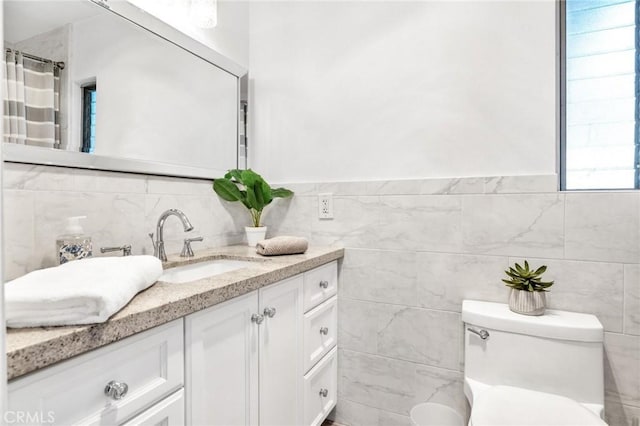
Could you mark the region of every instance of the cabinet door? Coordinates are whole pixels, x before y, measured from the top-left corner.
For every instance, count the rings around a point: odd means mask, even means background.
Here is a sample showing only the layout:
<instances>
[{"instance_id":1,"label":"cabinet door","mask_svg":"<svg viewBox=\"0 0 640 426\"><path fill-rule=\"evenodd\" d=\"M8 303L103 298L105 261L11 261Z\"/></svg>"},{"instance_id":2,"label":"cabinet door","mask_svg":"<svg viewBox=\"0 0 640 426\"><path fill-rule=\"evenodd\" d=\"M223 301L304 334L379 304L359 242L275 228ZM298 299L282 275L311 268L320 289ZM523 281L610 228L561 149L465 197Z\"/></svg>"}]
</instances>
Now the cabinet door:
<instances>
[{"instance_id":1,"label":"cabinet door","mask_svg":"<svg viewBox=\"0 0 640 426\"><path fill-rule=\"evenodd\" d=\"M257 292L253 292L224 303L193 314L186 317L185 327L186 351L186 417L188 425L255 425L258 421L258 400L257 396L258 384L258 325L251 321L251 315L257 313L258 305Z\"/></svg>"},{"instance_id":2,"label":"cabinet door","mask_svg":"<svg viewBox=\"0 0 640 426\"><path fill-rule=\"evenodd\" d=\"M182 389L159 402L134 418L122 425L124 426L183 426L185 421L184 414L184 390Z\"/></svg>"},{"instance_id":3,"label":"cabinet door","mask_svg":"<svg viewBox=\"0 0 640 426\"><path fill-rule=\"evenodd\" d=\"M260 311L265 317L260 330L260 379L259 384L260 406L259 426L285 426L302 424L302 380L303 376L302 365L302 322L303 318L302 299L303 279L301 275L264 288L260 290ZM268 311L274 309L274 315L270 316Z\"/></svg>"}]
</instances>

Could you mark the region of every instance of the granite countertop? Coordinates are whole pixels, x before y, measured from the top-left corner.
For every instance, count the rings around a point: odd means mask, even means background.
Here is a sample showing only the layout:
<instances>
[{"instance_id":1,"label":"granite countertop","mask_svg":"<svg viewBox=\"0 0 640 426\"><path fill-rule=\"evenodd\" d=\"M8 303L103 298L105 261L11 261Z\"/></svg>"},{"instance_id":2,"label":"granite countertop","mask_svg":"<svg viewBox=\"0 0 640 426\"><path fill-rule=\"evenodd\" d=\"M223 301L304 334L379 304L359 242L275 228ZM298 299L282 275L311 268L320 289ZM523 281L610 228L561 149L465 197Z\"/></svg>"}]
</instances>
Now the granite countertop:
<instances>
[{"instance_id":1,"label":"granite countertop","mask_svg":"<svg viewBox=\"0 0 640 426\"><path fill-rule=\"evenodd\" d=\"M105 345L252 291L343 257L344 249L332 248L310 247L305 254L268 257L257 255L254 248L246 246L230 246L215 249L199 250L195 257L186 260L175 255L170 257L165 264L165 269L176 266L219 258L252 260L251 266L188 283L172 284L160 281L138 294L121 310L104 323L81 326L74 326L8 329L6 339L8 379L12 379Z\"/></svg>"}]
</instances>

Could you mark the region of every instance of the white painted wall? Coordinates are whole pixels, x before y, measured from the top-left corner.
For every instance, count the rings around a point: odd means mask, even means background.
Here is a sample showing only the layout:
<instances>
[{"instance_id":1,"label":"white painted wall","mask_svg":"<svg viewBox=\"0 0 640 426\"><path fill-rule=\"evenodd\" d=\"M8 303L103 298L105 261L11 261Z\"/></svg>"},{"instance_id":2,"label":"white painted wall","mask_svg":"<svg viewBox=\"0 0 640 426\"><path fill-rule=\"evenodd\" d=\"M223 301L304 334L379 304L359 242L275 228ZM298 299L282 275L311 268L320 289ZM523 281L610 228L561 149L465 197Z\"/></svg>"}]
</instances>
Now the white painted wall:
<instances>
[{"instance_id":1,"label":"white painted wall","mask_svg":"<svg viewBox=\"0 0 640 426\"><path fill-rule=\"evenodd\" d=\"M489 2L485 1L431 2L250 2L250 75L252 80L250 164L273 181L324 181L388 179L425 177L554 174L556 165L555 118L555 2Z\"/></svg>"}]
</instances>

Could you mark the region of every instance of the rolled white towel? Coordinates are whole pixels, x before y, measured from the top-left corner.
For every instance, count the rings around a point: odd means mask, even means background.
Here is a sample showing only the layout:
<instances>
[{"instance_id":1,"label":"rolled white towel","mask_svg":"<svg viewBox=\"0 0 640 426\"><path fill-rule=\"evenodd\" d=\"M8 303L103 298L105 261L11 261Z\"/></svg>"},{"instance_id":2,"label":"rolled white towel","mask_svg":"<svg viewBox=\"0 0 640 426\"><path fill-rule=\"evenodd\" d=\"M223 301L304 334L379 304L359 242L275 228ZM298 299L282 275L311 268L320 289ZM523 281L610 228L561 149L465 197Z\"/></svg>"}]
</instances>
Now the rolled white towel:
<instances>
[{"instance_id":1,"label":"rolled white towel","mask_svg":"<svg viewBox=\"0 0 640 426\"><path fill-rule=\"evenodd\" d=\"M77 325L103 322L126 305L136 294L155 283L163 271L160 260L152 256L129 256L125 257L98 257L74 261L55 267L34 271L5 284L5 312L7 326L13 328L64 325Z\"/></svg>"}]
</instances>

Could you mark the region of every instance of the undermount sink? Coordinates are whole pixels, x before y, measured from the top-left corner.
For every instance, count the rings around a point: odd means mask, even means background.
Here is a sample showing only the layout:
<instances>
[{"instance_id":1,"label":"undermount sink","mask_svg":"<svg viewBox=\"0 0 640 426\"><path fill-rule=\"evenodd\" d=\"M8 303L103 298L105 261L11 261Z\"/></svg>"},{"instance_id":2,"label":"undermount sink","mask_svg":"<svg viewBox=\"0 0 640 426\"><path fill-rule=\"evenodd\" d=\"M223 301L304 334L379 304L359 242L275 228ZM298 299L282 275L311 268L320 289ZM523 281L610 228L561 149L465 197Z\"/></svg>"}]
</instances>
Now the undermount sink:
<instances>
[{"instance_id":1,"label":"undermount sink","mask_svg":"<svg viewBox=\"0 0 640 426\"><path fill-rule=\"evenodd\" d=\"M231 259L216 259L214 260L206 261L170 268L164 271L159 281L178 284L194 281L247 267L255 263L255 262Z\"/></svg>"}]
</instances>

